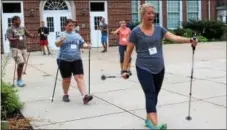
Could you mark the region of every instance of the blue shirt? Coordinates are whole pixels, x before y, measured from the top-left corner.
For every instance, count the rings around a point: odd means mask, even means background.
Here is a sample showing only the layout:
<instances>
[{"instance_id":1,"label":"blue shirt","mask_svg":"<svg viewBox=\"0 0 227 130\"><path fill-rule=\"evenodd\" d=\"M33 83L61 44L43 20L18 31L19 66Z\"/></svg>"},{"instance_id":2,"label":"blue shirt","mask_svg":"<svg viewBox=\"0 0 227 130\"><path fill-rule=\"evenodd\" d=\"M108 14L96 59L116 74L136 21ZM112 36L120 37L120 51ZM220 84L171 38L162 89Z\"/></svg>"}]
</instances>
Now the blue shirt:
<instances>
[{"instance_id":1,"label":"blue shirt","mask_svg":"<svg viewBox=\"0 0 227 130\"><path fill-rule=\"evenodd\" d=\"M167 30L162 27L158 25L155 25L153 35L147 35L143 33L139 26L138 26L133 29L129 38L129 41L135 45L137 54L136 65L142 69L144 69L154 74L156 74L160 72L164 67L164 62L162 44L162 40L167 31Z\"/></svg>"},{"instance_id":2,"label":"blue shirt","mask_svg":"<svg viewBox=\"0 0 227 130\"><path fill-rule=\"evenodd\" d=\"M60 35L57 39L57 40L61 40L60 39L61 36L65 36L66 38L63 42L61 46L60 45L60 49L59 54L57 59L68 61L73 61L81 59L80 49L83 45L85 41L84 40L80 35L80 34L73 32L65 32L65 31L60 34Z\"/></svg>"}]
</instances>

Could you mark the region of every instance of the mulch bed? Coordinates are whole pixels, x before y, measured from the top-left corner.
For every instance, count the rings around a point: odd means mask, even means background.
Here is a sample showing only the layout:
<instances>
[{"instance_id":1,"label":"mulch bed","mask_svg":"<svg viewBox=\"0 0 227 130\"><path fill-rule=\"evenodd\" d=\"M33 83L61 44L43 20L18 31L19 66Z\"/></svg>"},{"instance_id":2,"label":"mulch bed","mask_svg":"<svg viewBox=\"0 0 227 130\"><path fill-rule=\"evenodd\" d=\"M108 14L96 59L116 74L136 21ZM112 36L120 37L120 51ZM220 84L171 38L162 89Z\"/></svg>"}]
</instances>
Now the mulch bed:
<instances>
[{"instance_id":1,"label":"mulch bed","mask_svg":"<svg viewBox=\"0 0 227 130\"><path fill-rule=\"evenodd\" d=\"M30 123L30 119L25 118L21 113L22 112L15 112L14 114L10 115L9 114L6 120L8 121L9 125L9 129L15 129L19 130L26 129L33 130L33 129Z\"/></svg>"}]
</instances>

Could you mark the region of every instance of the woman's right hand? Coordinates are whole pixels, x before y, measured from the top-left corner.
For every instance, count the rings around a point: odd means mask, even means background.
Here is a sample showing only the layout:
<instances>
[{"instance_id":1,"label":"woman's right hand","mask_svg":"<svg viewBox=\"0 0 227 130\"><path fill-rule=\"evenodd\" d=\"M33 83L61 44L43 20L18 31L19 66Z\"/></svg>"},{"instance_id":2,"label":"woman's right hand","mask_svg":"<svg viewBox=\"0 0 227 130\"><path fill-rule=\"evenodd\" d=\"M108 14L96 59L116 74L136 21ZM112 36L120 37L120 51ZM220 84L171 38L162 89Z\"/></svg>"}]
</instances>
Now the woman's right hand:
<instances>
[{"instance_id":1,"label":"woman's right hand","mask_svg":"<svg viewBox=\"0 0 227 130\"><path fill-rule=\"evenodd\" d=\"M61 43L62 42L66 39L66 36L61 36L60 39Z\"/></svg>"},{"instance_id":2,"label":"woman's right hand","mask_svg":"<svg viewBox=\"0 0 227 130\"><path fill-rule=\"evenodd\" d=\"M123 71L122 76L124 79L128 79L129 77L129 76L128 72L124 72Z\"/></svg>"}]
</instances>

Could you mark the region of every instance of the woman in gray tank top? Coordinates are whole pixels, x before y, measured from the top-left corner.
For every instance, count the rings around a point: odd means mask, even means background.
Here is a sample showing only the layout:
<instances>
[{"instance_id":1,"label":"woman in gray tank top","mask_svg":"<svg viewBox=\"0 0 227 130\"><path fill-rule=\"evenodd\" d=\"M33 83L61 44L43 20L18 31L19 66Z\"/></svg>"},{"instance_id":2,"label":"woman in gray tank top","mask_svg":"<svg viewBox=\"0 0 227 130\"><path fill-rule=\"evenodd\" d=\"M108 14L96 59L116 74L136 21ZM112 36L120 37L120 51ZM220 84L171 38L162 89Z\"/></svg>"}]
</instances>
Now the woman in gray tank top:
<instances>
[{"instance_id":1,"label":"woman in gray tank top","mask_svg":"<svg viewBox=\"0 0 227 130\"><path fill-rule=\"evenodd\" d=\"M136 51L137 55L136 64L137 76L140 83L144 92L146 99L146 103L147 119L145 120L145 124L148 128L153 129L166 129L168 125L164 124L158 124L157 117L156 108L158 97L162 84L164 76L165 70L163 55L162 44L162 39L165 38L172 41L183 43L191 43L195 48L197 44L195 40L188 38L177 36L169 32L164 28L160 26L153 23L154 21L155 14L153 6L147 3L141 6L140 9L142 20L141 24L134 28L129 38L129 42L127 46L126 56L124 60L124 64L122 77L126 79L128 74L127 69L128 64L134 47L136 47Z\"/></svg>"}]
</instances>

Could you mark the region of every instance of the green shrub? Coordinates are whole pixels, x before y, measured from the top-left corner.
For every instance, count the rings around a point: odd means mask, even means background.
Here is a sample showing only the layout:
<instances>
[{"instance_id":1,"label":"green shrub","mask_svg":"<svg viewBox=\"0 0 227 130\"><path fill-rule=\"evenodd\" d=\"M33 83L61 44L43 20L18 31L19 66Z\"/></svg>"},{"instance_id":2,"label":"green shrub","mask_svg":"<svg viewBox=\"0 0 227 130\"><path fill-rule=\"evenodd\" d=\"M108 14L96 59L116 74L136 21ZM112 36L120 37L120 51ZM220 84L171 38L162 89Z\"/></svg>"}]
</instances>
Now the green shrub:
<instances>
[{"instance_id":1,"label":"green shrub","mask_svg":"<svg viewBox=\"0 0 227 130\"><path fill-rule=\"evenodd\" d=\"M196 36L196 37L198 40L198 42L207 42L209 40L205 37L201 36Z\"/></svg>"},{"instance_id":2,"label":"green shrub","mask_svg":"<svg viewBox=\"0 0 227 130\"><path fill-rule=\"evenodd\" d=\"M190 29L184 29L185 31L184 35L182 36L186 37L190 37L190 38L194 36L195 35L195 31L194 31Z\"/></svg>"},{"instance_id":3,"label":"green shrub","mask_svg":"<svg viewBox=\"0 0 227 130\"><path fill-rule=\"evenodd\" d=\"M173 30L174 33L179 36L183 36L185 32L185 30L183 29L178 28L178 29Z\"/></svg>"},{"instance_id":4,"label":"green shrub","mask_svg":"<svg viewBox=\"0 0 227 130\"><path fill-rule=\"evenodd\" d=\"M196 35L201 35L205 37L210 40L211 39L220 39L223 34L224 34L224 30L225 24L223 22L217 21L208 21L202 20L198 21L194 20L190 20L189 22L183 24L183 28L189 28L193 30L198 34Z\"/></svg>"},{"instance_id":5,"label":"green shrub","mask_svg":"<svg viewBox=\"0 0 227 130\"><path fill-rule=\"evenodd\" d=\"M16 112L18 112L21 108L22 110L23 104L19 99L18 95L15 93L17 92L15 88L11 87L11 85L4 82L2 82L1 85L1 113L2 117L0 118L7 118L9 114L10 115Z\"/></svg>"}]
</instances>

